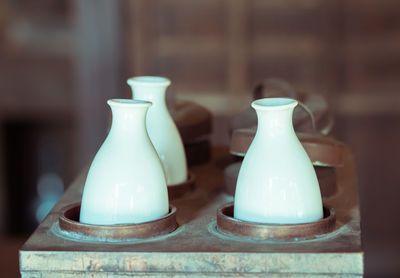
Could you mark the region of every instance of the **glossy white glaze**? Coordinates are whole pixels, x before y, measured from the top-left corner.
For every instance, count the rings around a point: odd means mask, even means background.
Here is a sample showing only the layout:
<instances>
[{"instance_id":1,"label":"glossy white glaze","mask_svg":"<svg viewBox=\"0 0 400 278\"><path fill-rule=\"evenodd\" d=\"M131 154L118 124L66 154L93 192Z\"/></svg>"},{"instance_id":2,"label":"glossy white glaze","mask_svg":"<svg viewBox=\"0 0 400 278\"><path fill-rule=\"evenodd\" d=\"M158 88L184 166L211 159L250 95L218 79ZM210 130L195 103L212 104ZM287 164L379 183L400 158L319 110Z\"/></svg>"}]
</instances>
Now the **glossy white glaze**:
<instances>
[{"instance_id":1,"label":"glossy white glaze","mask_svg":"<svg viewBox=\"0 0 400 278\"><path fill-rule=\"evenodd\" d=\"M322 206L322 200L316 174L311 162L295 133L292 122L292 113L298 101L287 98L265 98L253 101L252 106L256 111L258 119L258 128L254 139L246 154L239 172L235 196L234 211L234 217L242 220L263 223L274 223L289 224L313 222L321 219L323 215Z\"/></svg>"},{"instance_id":2,"label":"glossy white glaze","mask_svg":"<svg viewBox=\"0 0 400 278\"><path fill-rule=\"evenodd\" d=\"M139 100L144 100L152 102L153 104L148 113L147 118L147 129L151 140L162 162L168 185L178 184L187 180L187 171L186 158L182 140L175 124L169 113L166 104L166 89L170 84L170 80L162 77L146 76L129 78L127 82L130 86L132 90L133 98Z\"/></svg>"},{"instance_id":3,"label":"glossy white glaze","mask_svg":"<svg viewBox=\"0 0 400 278\"><path fill-rule=\"evenodd\" d=\"M151 102L130 100L109 100L108 103L111 108L113 117L110 132L95 157L90 167L83 192L80 216L80 221L84 223L103 225L146 222L160 218L168 212L168 195L165 177L161 163L148 135L146 128L146 114L151 104Z\"/></svg>"}]
</instances>

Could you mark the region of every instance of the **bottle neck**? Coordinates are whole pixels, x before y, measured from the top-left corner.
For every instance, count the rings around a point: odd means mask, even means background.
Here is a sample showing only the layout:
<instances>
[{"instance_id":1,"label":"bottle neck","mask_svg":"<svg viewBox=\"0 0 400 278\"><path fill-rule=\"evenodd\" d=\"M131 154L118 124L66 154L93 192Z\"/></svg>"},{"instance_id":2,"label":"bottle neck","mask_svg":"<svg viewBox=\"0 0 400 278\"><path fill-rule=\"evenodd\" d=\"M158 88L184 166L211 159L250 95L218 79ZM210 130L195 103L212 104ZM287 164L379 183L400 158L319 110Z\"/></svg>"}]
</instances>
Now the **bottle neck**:
<instances>
[{"instance_id":1,"label":"bottle neck","mask_svg":"<svg viewBox=\"0 0 400 278\"><path fill-rule=\"evenodd\" d=\"M167 86L161 85L150 86L146 85L135 85L133 86L132 87L132 94L134 99L139 100L143 100L147 101L152 102L153 106L153 107L157 107L157 109L153 109L151 110L167 109L166 102L166 92Z\"/></svg>"},{"instance_id":2,"label":"bottle neck","mask_svg":"<svg viewBox=\"0 0 400 278\"><path fill-rule=\"evenodd\" d=\"M111 134L122 132L127 135L132 134L130 135L147 134L146 125L146 115L149 107L119 107L111 106L112 114L112 123L110 133Z\"/></svg>"},{"instance_id":3,"label":"bottle neck","mask_svg":"<svg viewBox=\"0 0 400 278\"><path fill-rule=\"evenodd\" d=\"M258 109L256 110L258 119L257 135L267 136L273 138L280 138L283 136L290 136L295 134L292 119L294 107L290 107L280 110L266 110Z\"/></svg>"}]
</instances>

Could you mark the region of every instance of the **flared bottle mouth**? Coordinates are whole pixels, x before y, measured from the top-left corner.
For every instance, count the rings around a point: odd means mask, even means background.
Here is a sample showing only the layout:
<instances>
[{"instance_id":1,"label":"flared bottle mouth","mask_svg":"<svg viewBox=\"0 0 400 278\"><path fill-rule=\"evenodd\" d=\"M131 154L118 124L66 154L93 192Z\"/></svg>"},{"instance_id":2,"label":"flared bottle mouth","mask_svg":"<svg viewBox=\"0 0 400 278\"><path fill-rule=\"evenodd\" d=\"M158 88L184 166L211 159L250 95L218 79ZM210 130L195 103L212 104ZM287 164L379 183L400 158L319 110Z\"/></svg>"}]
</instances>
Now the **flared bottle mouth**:
<instances>
[{"instance_id":1,"label":"flared bottle mouth","mask_svg":"<svg viewBox=\"0 0 400 278\"><path fill-rule=\"evenodd\" d=\"M152 104L152 102L142 100L126 99L109 99L107 102L107 104L111 106L130 107L134 106L137 107L150 107Z\"/></svg>"},{"instance_id":2,"label":"flared bottle mouth","mask_svg":"<svg viewBox=\"0 0 400 278\"><path fill-rule=\"evenodd\" d=\"M254 109L259 110L282 110L286 109L293 108L298 105L298 101L294 99L288 98L264 98L253 101L251 105Z\"/></svg>"},{"instance_id":3,"label":"flared bottle mouth","mask_svg":"<svg viewBox=\"0 0 400 278\"><path fill-rule=\"evenodd\" d=\"M128 85L133 86L133 85L152 86L169 86L171 82L168 78L155 76L140 76L136 77L133 77L128 79L127 81Z\"/></svg>"}]
</instances>

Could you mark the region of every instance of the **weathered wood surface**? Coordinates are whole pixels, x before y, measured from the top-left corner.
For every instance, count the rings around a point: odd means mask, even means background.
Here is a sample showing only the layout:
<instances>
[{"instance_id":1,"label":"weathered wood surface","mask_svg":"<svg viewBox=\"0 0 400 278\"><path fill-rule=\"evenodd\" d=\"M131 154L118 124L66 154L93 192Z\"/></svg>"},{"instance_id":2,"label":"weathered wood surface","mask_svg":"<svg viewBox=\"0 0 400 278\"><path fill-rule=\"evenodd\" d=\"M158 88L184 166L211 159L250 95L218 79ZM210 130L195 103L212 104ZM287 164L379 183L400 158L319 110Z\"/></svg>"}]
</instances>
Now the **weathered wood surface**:
<instances>
[{"instance_id":1,"label":"weathered wood surface","mask_svg":"<svg viewBox=\"0 0 400 278\"><path fill-rule=\"evenodd\" d=\"M61 208L69 204L80 200L85 177L85 173L78 177L49 215L20 250L20 270L23 277L81 277L88 276L105 277L109 275L116 277L126 277L127 275L171 277L182 277L194 274L198 277L225 277L229 276L240 277L259 277L263 276L278 277L358 277L363 275L363 253L361 245L358 189L353 156L348 149L345 153L345 166L337 171L338 179L338 193L325 201L325 205L334 207L337 214L337 227L333 233L315 240L292 242L275 242L242 240L221 234L215 230L216 209L233 198L222 193L223 179L223 172L216 162L221 160L228 155L228 149L214 149L213 162L190 169L196 174L197 182L195 191L171 202L177 208L177 219L180 226L173 234L152 239L122 242L96 242L86 239L78 239L65 235L60 235L57 229L57 220Z\"/></svg>"}]
</instances>

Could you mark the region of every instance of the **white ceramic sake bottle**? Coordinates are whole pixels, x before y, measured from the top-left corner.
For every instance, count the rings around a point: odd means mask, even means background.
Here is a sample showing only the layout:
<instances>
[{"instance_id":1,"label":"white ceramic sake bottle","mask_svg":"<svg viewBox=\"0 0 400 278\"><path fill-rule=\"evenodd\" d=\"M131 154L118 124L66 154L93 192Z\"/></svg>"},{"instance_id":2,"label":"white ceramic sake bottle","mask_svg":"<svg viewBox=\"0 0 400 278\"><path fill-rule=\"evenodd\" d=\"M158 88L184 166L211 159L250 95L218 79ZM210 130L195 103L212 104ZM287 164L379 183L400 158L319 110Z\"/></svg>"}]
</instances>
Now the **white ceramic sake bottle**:
<instances>
[{"instance_id":1,"label":"white ceramic sake bottle","mask_svg":"<svg viewBox=\"0 0 400 278\"><path fill-rule=\"evenodd\" d=\"M256 111L258 119L258 127L255 137L246 154L239 172L234 203L234 217L240 220L263 223L288 224L305 223L317 221L322 218L323 214L321 193L313 165L295 133L292 122L292 116L294 108L298 104L296 100L287 98L266 98L253 101L252 106Z\"/></svg>"},{"instance_id":2,"label":"white ceramic sake bottle","mask_svg":"<svg viewBox=\"0 0 400 278\"><path fill-rule=\"evenodd\" d=\"M84 223L102 225L137 223L155 220L168 213L169 207L166 181L161 163L148 135L146 128L146 115L151 103L144 101L115 99L107 101L112 111L112 125L108 135L95 157L90 167L83 192L80 215L80 222Z\"/></svg>"},{"instance_id":3,"label":"white ceramic sake bottle","mask_svg":"<svg viewBox=\"0 0 400 278\"><path fill-rule=\"evenodd\" d=\"M166 89L170 84L170 80L162 77L146 76L129 78L127 82L130 86L132 90L133 98L139 100L144 100L152 102L153 104L148 113L147 118L147 129L151 140L161 160L167 180L167 185L175 185L186 181L188 176L185 153L181 137L173 120L169 113L166 104Z\"/></svg>"}]
</instances>

